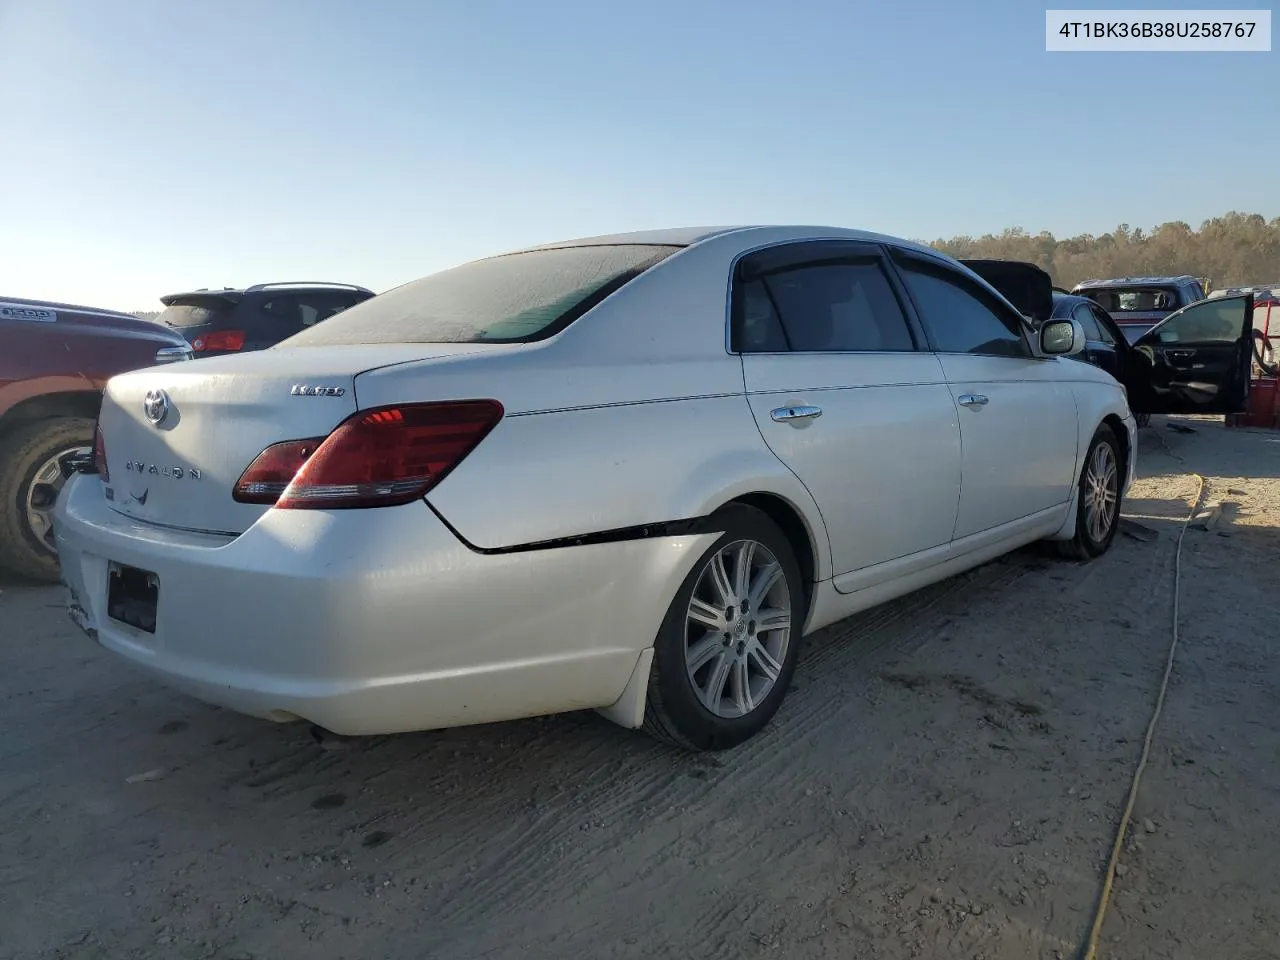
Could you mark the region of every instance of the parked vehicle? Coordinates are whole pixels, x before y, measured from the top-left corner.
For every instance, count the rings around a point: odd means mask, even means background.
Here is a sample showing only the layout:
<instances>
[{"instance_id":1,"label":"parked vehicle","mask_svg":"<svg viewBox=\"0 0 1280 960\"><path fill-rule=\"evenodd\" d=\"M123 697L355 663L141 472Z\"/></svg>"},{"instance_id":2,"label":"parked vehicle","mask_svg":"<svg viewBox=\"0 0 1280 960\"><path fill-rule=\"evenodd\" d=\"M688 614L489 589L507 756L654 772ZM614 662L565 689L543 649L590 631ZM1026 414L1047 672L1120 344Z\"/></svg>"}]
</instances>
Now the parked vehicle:
<instances>
[{"instance_id":1,"label":"parked vehicle","mask_svg":"<svg viewBox=\"0 0 1280 960\"><path fill-rule=\"evenodd\" d=\"M58 566L51 529L52 505L64 481L58 465L61 456L89 449L105 383L117 373L191 357L190 348L180 336L129 315L82 306L0 296L0 567L28 578L57 580Z\"/></svg>"},{"instance_id":2,"label":"parked vehicle","mask_svg":"<svg viewBox=\"0 0 1280 960\"><path fill-rule=\"evenodd\" d=\"M75 476L59 501L57 531L73 617L103 645L198 698L272 720L305 719L343 735L450 727L586 708L689 748L724 749L760 731L785 697L803 634L1044 537L1083 561L1108 550L1134 467L1136 428L1123 388L1101 369L1071 360L1087 343L1078 322L1046 322L1036 335L1015 307L972 271L926 246L858 231L796 226L673 230L572 241L480 260L405 285L352 308L268 351L116 377L108 387L96 445L96 475ZM1233 404L1239 371L1228 359L1248 321L1243 297L1199 314L1234 322L1237 335L1171 321L1151 352L1148 381L1130 393L1143 402L1177 409L1185 397L1168 378L1175 349L1201 349L1220 390L1204 407Z\"/></svg>"},{"instance_id":3,"label":"parked vehicle","mask_svg":"<svg viewBox=\"0 0 1280 960\"><path fill-rule=\"evenodd\" d=\"M1164 324L1187 308L1174 312L1131 344L1119 324L1092 298L1067 292L1052 285L1048 274L1034 264L1018 261L986 260L966 260L961 262L978 272L1026 314L1025 305L1048 294L1051 303L1050 320L1076 320L1085 332L1086 346L1075 358L1102 367L1128 389L1131 381L1136 381L1134 397L1129 399L1139 426L1146 426L1152 414L1143 408L1154 405L1163 409L1167 404L1163 396L1149 396L1143 386L1150 377L1150 361L1145 347L1157 344L1162 336L1172 336ZM1204 384L1188 375L1195 365L1188 364L1188 369L1179 375L1187 375L1188 388L1184 393L1185 402L1178 412L1193 413L1217 398ZM1253 290L1240 289L1212 294L1208 300L1229 296L1237 298ZM1198 322L1198 311L1190 321L1176 320L1174 327ZM1231 400L1226 406L1246 406L1246 401L1242 395L1239 400ZM1044 322L1028 315L1037 326ZM1236 389L1247 388L1242 382Z\"/></svg>"},{"instance_id":4,"label":"parked vehicle","mask_svg":"<svg viewBox=\"0 0 1280 960\"><path fill-rule=\"evenodd\" d=\"M165 307L156 320L180 332L200 358L267 348L374 295L370 290L349 284L313 282L259 284L243 289L203 289L161 297Z\"/></svg>"},{"instance_id":5,"label":"parked vehicle","mask_svg":"<svg viewBox=\"0 0 1280 960\"><path fill-rule=\"evenodd\" d=\"M1142 277L1084 281L1073 288L1071 293L1088 297L1100 305L1114 319L1129 342L1134 342L1161 320L1175 311L1205 298L1205 291L1200 280L1188 275L1173 277Z\"/></svg>"}]
</instances>

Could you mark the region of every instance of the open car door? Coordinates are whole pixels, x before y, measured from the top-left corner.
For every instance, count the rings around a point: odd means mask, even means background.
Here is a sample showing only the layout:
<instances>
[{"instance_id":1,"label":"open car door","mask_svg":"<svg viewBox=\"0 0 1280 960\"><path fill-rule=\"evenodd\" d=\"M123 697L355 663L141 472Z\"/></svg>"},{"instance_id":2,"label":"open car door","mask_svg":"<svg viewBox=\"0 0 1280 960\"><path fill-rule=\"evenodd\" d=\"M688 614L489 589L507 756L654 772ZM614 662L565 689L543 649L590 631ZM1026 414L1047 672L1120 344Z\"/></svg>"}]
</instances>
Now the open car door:
<instances>
[{"instance_id":1,"label":"open car door","mask_svg":"<svg viewBox=\"0 0 1280 960\"><path fill-rule=\"evenodd\" d=\"M977 274L1000 293L1024 316L1028 318L1037 329L1051 316L1053 309L1053 283L1049 274L1034 264L1020 261L992 259L963 259L958 261Z\"/></svg>"},{"instance_id":2,"label":"open car door","mask_svg":"<svg viewBox=\"0 0 1280 960\"><path fill-rule=\"evenodd\" d=\"M1220 414L1244 412L1247 404L1253 354L1253 293L1202 300L1172 313L1136 340L1127 354L1123 378L1131 409L1138 414Z\"/></svg>"}]
</instances>

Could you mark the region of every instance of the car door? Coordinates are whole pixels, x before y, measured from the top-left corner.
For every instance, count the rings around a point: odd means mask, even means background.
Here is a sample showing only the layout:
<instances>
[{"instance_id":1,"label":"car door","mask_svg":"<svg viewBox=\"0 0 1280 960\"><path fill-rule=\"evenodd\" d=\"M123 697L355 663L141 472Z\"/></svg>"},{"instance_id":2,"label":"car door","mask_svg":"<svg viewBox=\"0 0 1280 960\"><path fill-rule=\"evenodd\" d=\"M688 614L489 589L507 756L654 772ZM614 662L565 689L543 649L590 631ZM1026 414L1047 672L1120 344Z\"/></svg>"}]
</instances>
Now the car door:
<instances>
[{"instance_id":1,"label":"car door","mask_svg":"<svg viewBox=\"0 0 1280 960\"><path fill-rule=\"evenodd\" d=\"M1079 303L1072 309L1071 318L1079 322L1085 333L1086 343L1084 351L1076 356L1105 370L1119 381L1121 374L1115 343L1100 325L1090 305L1086 303Z\"/></svg>"},{"instance_id":2,"label":"car door","mask_svg":"<svg viewBox=\"0 0 1280 960\"><path fill-rule=\"evenodd\" d=\"M1253 354L1253 293L1202 300L1174 312L1134 342L1123 376L1132 410L1147 414L1219 414L1243 412L1247 404Z\"/></svg>"},{"instance_id":3,"label":"car door","mask_svg":"<svg viewBox=\"0 0 1280 960\"><path fill-rule=\"evenodd\" d=\"M1046 513L1068 502L1074 489L1077 436L1076 407L1065 365L1075 361L1036 357L1026 337L1027 325L1010 304L972 274L945 260L895 247L893 258L950 384L960 423L963 487L954 534L956 541Z\"/></svg>"},{"instance_id":4,"label":"car door","mask_svg":"<svg viewBox=\"0 0 1280 960\"><path fill-rule=\"evenodd\" d=\"M732 286L731 345L741 356L748 402L767 445L805 484L820 508L828 532L836 577L938 548L945 553L953 531L960 489L960 444L955 407L937 358L922 347L924 336L908 313L881 246L843 241L809 241L775 246L747 255L736 264ZM847 588L870 585L878 574L870 573Z\"/></svg>"}]
</instances>

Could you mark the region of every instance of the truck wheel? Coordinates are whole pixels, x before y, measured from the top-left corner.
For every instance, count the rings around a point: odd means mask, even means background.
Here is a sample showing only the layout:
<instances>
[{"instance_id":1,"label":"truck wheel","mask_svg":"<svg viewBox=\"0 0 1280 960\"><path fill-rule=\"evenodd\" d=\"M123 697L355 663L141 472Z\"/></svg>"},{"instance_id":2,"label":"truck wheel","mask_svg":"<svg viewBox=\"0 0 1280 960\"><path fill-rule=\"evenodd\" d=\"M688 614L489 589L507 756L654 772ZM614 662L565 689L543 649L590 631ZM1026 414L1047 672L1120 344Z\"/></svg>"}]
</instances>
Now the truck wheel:
<instances>
[{"instance_id":1,"label":"truck wheel","mask_svg":"<svg viewBox=\"0 0 1280 960\"><path fill-rule=\"evenodd\" d=\"M83 418L57 418L36 421L19 426L0 437L0 566L11 572L31 579L55 582L59 579L59 565L53 538L52 519L54 502L64 483L58 459L67 454L92 449L94 421Z\"/></svg>"}]
</instances>

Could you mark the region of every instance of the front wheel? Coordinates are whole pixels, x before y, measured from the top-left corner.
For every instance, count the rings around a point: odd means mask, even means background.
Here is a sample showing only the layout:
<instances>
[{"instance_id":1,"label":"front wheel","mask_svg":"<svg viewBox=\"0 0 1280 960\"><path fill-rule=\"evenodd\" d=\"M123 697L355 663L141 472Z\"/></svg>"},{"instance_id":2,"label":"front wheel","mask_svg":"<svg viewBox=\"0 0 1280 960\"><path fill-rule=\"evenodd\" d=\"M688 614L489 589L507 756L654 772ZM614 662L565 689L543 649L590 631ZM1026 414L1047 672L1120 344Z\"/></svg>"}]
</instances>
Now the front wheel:
<instances>
[{"instance_id":1,"label":"front wheel","mask_svg":"<svg viewBox=\"0 0 1280 960\"><path fill-rule=\"evenodd\" d=\"M1075 535L1071 540L1061 544L1062 553L1070 559L1087 561L1102 555L1109 549L1119 525L1122 462L1119 443L1112 428L1104 423L1098 427L1086 455L1078 486Z\"/></svg>"},{"instance_id":2,"label":"front wheel","mask_svg":"<svg viewBox=\"0 0 1280 960\"><path fill-rule=\"evenodd\" d=\"M730 505L713 518L725 531L700 559L677 592L657 636L647 698L644 727L652 736L691 750L719 750L735 746L762 730L777 710L792 679L805 615L806 595L798 565L788 539L765 513L744 505Z\"/></svg>"}]
</instances>

